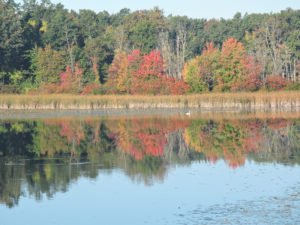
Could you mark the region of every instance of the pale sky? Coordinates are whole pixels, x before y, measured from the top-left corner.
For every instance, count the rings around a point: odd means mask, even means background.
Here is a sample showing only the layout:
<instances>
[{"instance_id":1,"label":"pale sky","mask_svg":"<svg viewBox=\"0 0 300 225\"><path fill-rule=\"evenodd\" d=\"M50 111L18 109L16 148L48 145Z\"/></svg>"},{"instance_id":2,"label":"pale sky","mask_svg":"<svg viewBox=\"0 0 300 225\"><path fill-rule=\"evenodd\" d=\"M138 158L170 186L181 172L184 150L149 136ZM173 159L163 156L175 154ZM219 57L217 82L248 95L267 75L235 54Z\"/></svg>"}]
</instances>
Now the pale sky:
<instances>
[{"instance_id":1,"label":"pale sky","mask_svg":"<svg viewBox=\"0 0 300 225\"><path fill-rule=\"evenodd\" d=\"M106 1L96 0L52 0L53 3L61 2L67 9L73 9L77 11L80 9L91 9L97 12L106 10L110 13L116 13L123 8L130 8L132 11L140 9L151 9L156 6L164 10L166 16L170 14L177 15L186 16L194 18L231 18L236 12L240 12L243 14L247 12L249 13L278 12L287 8L300 9L300 0L110 0ZM16 0L16 2L21 2L21 0Z\"/></svg>"}]
</instances>

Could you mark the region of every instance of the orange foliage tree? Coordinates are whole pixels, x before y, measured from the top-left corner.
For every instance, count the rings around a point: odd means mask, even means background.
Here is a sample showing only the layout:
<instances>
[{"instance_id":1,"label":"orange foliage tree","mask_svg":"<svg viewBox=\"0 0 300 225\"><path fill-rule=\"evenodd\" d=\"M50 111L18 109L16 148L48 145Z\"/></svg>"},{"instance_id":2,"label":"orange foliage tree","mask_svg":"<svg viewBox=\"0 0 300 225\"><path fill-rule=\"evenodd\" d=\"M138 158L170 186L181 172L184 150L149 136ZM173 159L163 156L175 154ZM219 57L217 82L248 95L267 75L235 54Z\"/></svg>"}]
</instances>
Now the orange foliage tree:
<instances>
[{"instance_id":1,"label":"orange foliage tree","mask_svg":"<svg viewBox=\"0 0 300 225\"><path fill-rule=\"evenodd\" d=\"M230 38L224 42L221 51L216 49L212 43L207 44L202 54L193 59L185 65L183 72L183 76L185 80L190 86L192 92L200 92L209 90L220 91L240 91L244 90L253 91L258 90L261 85L260 75L261 73L261 66L249 55L247 53L242 43L233 38Z\"/></svg>"},{"instance_id":2,"label":"orange foliage tree","mask_svg":"<svg viewBox=\"0 0 300 225\"><path fill-rule=\"evenodd\" d=\"M167 76L164 72L164 62L162 57L159 51L155 50L147 54L142 55L140 50L133 50L128 56L123 52L117 52L113 61L109 69L110 79L107 85L111 91L113 89L116 93L139 94L182 94L187 91L188 87L182 80L177 80L173 78Z\"/></svg>"},{"instance_id":3,"label":"orange foliage tree","mask_svg":"<svg viewBox=\"0 0 300 225\"><path fill-rule=\"evenodd\" d=\"M226 91L233 90L257 90L260 86L260 81L259 77L261 70L260 66L256 63L255 63L253 58L248 55L243 44L234 39L235 38L230 38L224 42L222 47L220 60L221 66L220 72L217 78L217 83L216 90Z\"/></svg>"},{"instance_id":4,"label":"orange foliage tree","mask_svg":"<svg viewBox=\"0 0 300 225\"><path fill-rule=\"evenodd\" d=\"M107 85L111 88L115 88L117 92L122 93L130 93L131 83L131 74L129 73L129 69L128 64L129 66L129 61L126 53L125 52L117 51L113 61L109 68L109 78L110 78L107 83Z\"/></svg>"},{"instance_id":5,"label":"orange foliage tree","mask_svg":"<svg viewBox=\"0 0 300 225\"><path fill-rule=\"evenodd\" d=\"M183 70L183 76L185 81L189 84L191 92L200 92L205 91L212 90L214 83L215 78L217 74L219 68L219 64L220 52L217 48L214 47L213 43L208 43L201 56L199 56L186 63Z\"/></svg>"}]
</instances>

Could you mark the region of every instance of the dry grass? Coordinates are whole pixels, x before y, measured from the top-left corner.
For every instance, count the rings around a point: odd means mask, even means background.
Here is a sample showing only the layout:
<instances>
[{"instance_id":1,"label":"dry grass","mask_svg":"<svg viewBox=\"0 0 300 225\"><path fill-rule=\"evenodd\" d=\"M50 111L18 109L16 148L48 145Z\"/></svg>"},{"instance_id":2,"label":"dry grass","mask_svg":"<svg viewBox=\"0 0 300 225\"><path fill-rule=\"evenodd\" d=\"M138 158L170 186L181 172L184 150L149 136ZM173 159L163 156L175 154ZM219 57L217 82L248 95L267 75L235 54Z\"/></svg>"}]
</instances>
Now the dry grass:
<instances>
[{"instance_id":1,"label":"dry grass","mask_svg":"<svg viewBox=\"0 0 300 225\"><path fill-rule=\"evenodd\" d=\"M300 92L258 92L256 93L211 93L195 95L173 96L139 96L105 95L93 95L89 96L71 95L0 95L0 109L20 109L24 110L29 109L53 109L57 110L68 109L86 109L90 110L103 109L144 109L175 108L188 109L186 108L209 110L227 110L250 111L300 111Z\"/></svg>"}]
</instances>

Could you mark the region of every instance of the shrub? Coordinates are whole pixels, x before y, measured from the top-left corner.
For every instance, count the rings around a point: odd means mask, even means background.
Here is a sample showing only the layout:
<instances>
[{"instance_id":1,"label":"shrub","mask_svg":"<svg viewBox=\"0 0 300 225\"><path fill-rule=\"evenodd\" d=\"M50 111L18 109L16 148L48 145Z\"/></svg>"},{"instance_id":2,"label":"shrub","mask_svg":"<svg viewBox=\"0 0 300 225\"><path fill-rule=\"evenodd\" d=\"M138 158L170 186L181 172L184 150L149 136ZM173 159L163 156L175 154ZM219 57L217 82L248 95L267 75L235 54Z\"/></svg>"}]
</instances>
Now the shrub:
<instances>
[{"instance_id":1,"label":"shrub","mask_svg":"<svg viewBox=\"0 0 300 225\"><path fill-rule=\"evenodd\" d=\"M10 85L4 84L0 84L0 93L3 94L1 93L14 94L19 93L21 92L18 86L16 85Z\"/></svg>"},{"instance_id":2,"label":"shrub","mask_svg":"<svg viewBox=\"0 0 300 225\"><path fill-rule=\"evenodd\" d=\"M292 82L294 83L290 83L290 84L286 86L285 90L291 90L300 91L300 82Z\"/></svg>"},{"instance_id":3,"label":"shrub","mask_svg":"<svg viewBox=\"0 0 300 225\"><path fill-rule=\"evenodd\" d=\"M95 93L99 92L100 88L100 84L96 83L91 83L93 84L89 84L84 87L81 93L82 95L93 94L97 94Z\"/></svg>"},{"instance_id":4,"label":"shrub","mask_svg":"<svg viewBox=\"0 0 300 225\"><path fill-rule=\"evenodd\" d=\"M276 90L281 90L289 84L289 82L285 79L282 77L278 75L271 75L266 78L266 85L265 83L267 90L273 91Z\"/></svg>"}]
</instances>

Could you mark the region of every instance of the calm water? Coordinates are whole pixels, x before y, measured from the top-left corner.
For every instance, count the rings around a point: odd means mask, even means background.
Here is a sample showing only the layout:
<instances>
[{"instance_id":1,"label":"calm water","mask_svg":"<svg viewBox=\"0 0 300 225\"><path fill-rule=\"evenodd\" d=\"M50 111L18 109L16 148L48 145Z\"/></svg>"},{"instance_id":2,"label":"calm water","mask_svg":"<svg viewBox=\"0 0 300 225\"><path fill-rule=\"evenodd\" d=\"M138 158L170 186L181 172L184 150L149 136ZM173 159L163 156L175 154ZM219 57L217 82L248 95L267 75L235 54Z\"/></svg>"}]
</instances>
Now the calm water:
<instances>
[{"instance_id":1,"label":"calm water","mask_svg":"<svg viewBox=\"0 0 300 225\"><path fill-rule=\"evenodd\" d=\"M90 224L132 224L171 224L300 224L300 119L287 119L283 117L264 117L236 115L226 117L216 116L199 116L189 117L173 115L156 116L122 117L93 117L22 119L0 119L0 225L39 224Z\"/></svg>"}]
</instances>

